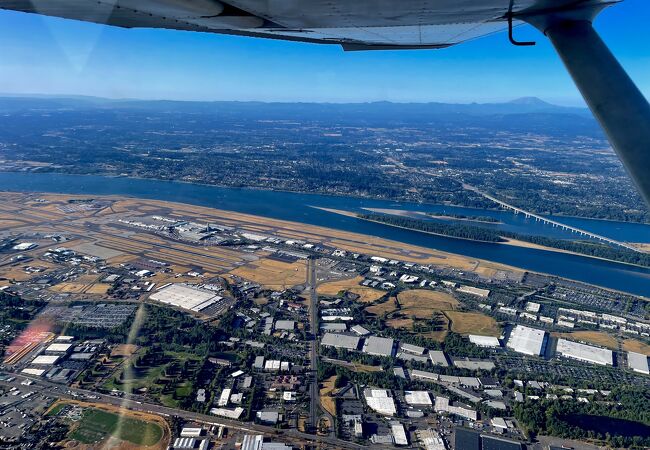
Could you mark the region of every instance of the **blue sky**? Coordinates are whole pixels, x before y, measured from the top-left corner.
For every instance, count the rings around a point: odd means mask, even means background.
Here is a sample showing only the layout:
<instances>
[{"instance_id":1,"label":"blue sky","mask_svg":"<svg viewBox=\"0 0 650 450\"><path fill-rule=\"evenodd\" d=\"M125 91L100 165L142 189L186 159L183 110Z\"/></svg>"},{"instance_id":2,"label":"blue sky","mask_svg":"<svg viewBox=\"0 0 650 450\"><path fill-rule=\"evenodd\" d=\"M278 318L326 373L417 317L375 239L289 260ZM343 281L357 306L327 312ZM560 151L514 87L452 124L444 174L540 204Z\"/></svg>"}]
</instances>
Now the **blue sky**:
<instances>
[{"instance_id":1,"label":"blue sky","mask_svg":"<svg viewBox=\"0 0 650 450\"><path fill-rule=\"evenodd\" d=\"M542 35L527 25L516 29L517 39L539 41L536 47L515 47L509 44L505 34L497 34L447 49L434 51L344 52L339 47L163 30L122 29L34 15L2 11L0 15L0 92L91 95L115 98L347 102L387 100L405 102L415 101L476 102L502 101L524 96L536 96L556 103L574 105L583 104L578 93L554 51ZM646 95L650 93L650 3L646 0L627 0L603 12L596 22L596 28Z\"/></svg>"}]
</instances>

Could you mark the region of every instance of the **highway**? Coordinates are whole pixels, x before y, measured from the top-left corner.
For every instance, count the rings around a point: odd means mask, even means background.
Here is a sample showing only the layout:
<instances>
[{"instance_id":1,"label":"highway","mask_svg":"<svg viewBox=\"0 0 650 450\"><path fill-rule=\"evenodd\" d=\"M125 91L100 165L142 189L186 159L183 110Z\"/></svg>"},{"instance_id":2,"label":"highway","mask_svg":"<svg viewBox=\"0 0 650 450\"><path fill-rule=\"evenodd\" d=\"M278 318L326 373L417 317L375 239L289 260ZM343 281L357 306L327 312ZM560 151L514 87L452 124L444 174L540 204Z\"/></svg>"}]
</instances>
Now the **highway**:
<instances>
[{"instance_id":1,"label":"highway","mask_svg":"<svg viewBox=\"0 0 650 450\"><path fill-rule=\"evenodd\" d=\"M318 379L318 372L319 358L317 338L319 332L318 313L318 300L317 287L318 281L317 277L316 260L309 257L308 261L307 280L310 302L310 328L314 337L310 342L310 361L311 371L310 375L311 379L310 384L310 423L312 431L316 433L321 414L326 416L330 424L330 438L335 438L335 426L334 417L321 407L319 386Z\"/></svg>"},{"instance_id":2,"label":"highway","mask_svg":"<svg viewBox=\"0 0 650 450\"><path fill-rule=\"evenodd\" d=\"M302 433L295 429L279 430L273 427L241 422L220 418L216 416L188 411L145 402L135 401L129 398L112 396L88 390L73 388L48 381L38 377L2 372L3 375L16 376L16 380L11 383L1 382L3 384L16 387L23 391L27 390L37 392L51 397L108 404L125 409L167 416L176 416L188 421L193 421L209 425L221 426L249 433L256 433L274 436L287 436L293 439L299 439L312 444L318 444L321 448L348 449L352 450L363 449L364 446L327 436L318 436L314 434ZM27 388L19 383L26 378L33 380L33 384Z\"/></svg>"}]
</instances>

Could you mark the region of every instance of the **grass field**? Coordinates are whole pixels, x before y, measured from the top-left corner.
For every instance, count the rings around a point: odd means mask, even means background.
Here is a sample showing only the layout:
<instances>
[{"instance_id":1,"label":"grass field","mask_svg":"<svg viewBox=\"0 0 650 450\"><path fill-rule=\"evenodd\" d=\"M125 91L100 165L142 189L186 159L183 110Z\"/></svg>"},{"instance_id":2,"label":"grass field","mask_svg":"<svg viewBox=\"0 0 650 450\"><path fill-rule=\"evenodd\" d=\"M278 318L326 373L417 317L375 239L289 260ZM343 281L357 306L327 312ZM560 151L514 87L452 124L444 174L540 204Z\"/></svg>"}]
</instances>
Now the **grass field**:
<instances>
[{"instance_id":1,"label":"grass field","mask_svg":"<svg viewBox=\"0 0 650 450\"><path fill-rule=\"evenodd\" d=\"M444 313L451 322L451 330L456 333L463 334L474 334L498 337L502 333L496 321L492 318L483 314L474 312L445 311Z\"/></svg>"},{"instance_id":2,"label":"grass field","mask_svg":"<svg viewBox=\"0 0 650 450\"><path fill-rule=\"evenodd\" d=\"M618 349L618 340L613 336L604 332L590 331L574 331L576 332L564 333L553 333L552 336L562 337L570 340L581 341L616 350Z\"/></svg>"},{"instance_id":3,"label":"grass field","mask_svg":"<svg viewBox=\"0 0 650 450\"><path fill-rule=\"evenodd\" d=\"M336 399L331 396L332 393L335 389L336 376L333 376L323 381L322 386L320 390L320 398L322 407L329 413L333 416L336 416Z\"/></svg>"},{"instance_id":4,"label":"grass field","mask_svg":"<svg viewBox=\"0 0 650 450\"><path fill-rule=\"evenodd\" d=\"M396 301L394 297L385 302L373 305L366 308L367 312L380 316L386 313L390 315L399 313L400 318L431 319L434 312L453 310L459 305L458 301L452 296L443 292L416 289L418 290L409 290L399 293Z\"/></svg>"},{"instance_id":5,"label":"grass field","mask_svg":"<svg viewBox=\"0 0 650 450\"><path fill-rule=\"evenodd\" d=\"M375 289L358 285L364 278L360 276L354 278L324 283L318 286L317 290L318 294L331 296L335 296L342 292L350 292L359 296L358 301L362 303L371 303L377 300L383 296L385 292Z\"/></svg>"},{"instance_id":6,"label":"grass field","mask_svg":"<svg viewBox=\"0 0 650 450\"><path fill-rule=\"evenodd\" d=\"M245 279L253 281L269 289L288 288L306 282L306 261L297 261L293 263L287 263L275 260L264 258L237 268L231 271L230 273Z\"/></svg>"},{"instance_id":7,"label":"grass field","mask_svg":"<svg viewBox=\"0 0 650 450\"><path fill-rule=\"evenodd\" d=\"M622 348L626 351L630 351L644 354L650 356L650 345L634 339L625 339L622 343Z\"/></svg>"},{"instance_id":8,"label":"grass field","mask_svg":"<svg viewBox=\"0 0 650 450\"><path fill-rule=\"evenodd\" d=\"M112 437L121 440L126 441L139 446L152 446L158 443L163 436L163 430L158 424L146 422L141 420L93 408L84 411L83 415L79 423L69 434L69 438L76 440L84 444L94 444L103 440L108 437Z\"/></svg>"},{"instance_id":9,"label":"grass field","mask_svg":"<svg viewBox=\"0 0 650 450\"><path fill-rule=\"evenodd\" d=\"M423 307L438 311L451 310L455 309L460 303L451 295L447 293L438 291L416 289L414 290L407 290L399 293L397 298L403 309L414 308L421 308Z\"/></svg>"}]
</instances>

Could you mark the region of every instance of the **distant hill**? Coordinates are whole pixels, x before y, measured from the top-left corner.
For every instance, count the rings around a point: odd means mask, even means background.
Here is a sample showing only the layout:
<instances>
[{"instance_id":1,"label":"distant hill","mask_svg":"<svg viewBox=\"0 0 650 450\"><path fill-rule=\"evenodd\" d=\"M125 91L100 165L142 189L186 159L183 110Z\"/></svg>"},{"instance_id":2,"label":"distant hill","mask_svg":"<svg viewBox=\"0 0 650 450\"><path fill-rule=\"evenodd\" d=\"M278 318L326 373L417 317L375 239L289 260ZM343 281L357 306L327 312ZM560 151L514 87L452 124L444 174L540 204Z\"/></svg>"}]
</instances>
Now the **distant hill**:
<instances>
[{"instance_id":1,"label":"distant hill","mask_svg":"<svg viewBox=\"0 0 650 450\"><path fill-rule=\"evenodd\" d=\"M502 103L441 103L437 102L421 103L395 103L386 101L362 103L318 103L298 102L292 103L278 102L194 101L111 99L90 96L4 95L0 94L0 110L6 112L19 110L58 109L132 108L164 111L174 111L215 112L229 110L242 112L248 110L285 112L308 111L324 113L328 112L388 114L394 113L421 114L461 114L476 115L499 114L544 113L559 114L589 114L586 108L565 107L551 104L535 97L525 97Z\"/></svg>"}]
</instances>

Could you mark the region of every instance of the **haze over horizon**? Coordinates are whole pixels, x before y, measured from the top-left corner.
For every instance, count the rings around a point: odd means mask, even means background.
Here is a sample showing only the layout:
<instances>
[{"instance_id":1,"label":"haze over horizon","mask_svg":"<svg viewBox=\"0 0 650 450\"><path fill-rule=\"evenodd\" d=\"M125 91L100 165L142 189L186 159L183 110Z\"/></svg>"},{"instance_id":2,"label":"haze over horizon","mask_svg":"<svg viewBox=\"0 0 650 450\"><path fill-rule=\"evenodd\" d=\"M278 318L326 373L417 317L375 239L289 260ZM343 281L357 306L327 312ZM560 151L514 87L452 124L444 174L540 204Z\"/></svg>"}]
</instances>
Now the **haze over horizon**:
<instances>
[{"instance_id":1,"label":"haze over horizon","mask_svg":"<svg viewBox=\"0 0 650 450\"><path fill-rule=\"evenodd\" d=\"M190 100L345 103L383 101L406 103L412 102L479 103L503 102L522 97L538 97L557 105L584 106L576 88L546 38L527 24L514 30L519 40L537 40L536 47L521 48L510 45L504 32L442 50L343 52L341 47L166 30L126 29L7 11L0 14L0 35L4 43L0 83L7 94L89 95L110 98ZM602 12L596 23L597 29L643 92L650 93L650 77L646 44L650 39L650 30L646 26L650 13L650 5L642 0L627 0Z\"/></svg>"}]
</instances>

